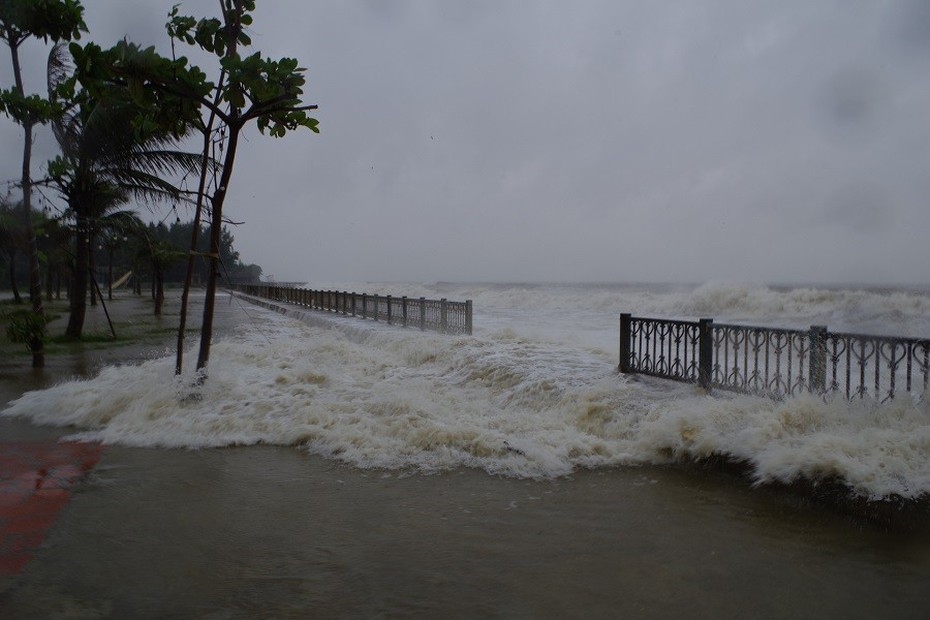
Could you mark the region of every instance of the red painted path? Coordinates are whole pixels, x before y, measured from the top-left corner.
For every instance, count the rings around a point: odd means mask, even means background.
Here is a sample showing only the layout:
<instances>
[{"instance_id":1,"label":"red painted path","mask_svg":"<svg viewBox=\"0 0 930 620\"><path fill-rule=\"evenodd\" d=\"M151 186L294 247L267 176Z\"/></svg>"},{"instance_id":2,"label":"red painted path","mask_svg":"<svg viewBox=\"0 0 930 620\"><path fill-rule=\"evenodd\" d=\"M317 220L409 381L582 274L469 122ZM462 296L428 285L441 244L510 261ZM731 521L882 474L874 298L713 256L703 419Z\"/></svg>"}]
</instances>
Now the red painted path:
<instances>
[{"instance_id":1,"label":"red painted path","mask_svg":"<svg viewBox=\"0 0 930 620\"><path fill-rule=\"evenodd\" d=\"M43 541L60 510L69 502L71 486L98 463L103 447L96 443L58 442L0 442L0 577L20 573Z\"/></svg>"}]
</instances>

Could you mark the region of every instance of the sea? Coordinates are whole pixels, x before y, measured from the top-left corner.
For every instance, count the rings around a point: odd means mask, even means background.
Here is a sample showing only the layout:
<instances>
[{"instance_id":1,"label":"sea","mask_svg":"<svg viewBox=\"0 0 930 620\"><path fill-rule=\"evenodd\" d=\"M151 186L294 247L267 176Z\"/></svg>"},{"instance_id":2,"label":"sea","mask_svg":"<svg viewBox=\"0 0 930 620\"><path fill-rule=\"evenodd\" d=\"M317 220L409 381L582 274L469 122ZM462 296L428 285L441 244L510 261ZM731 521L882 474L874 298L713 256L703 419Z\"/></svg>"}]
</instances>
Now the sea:
<instances>
[{"instance_id":1,"label":"sea","mask_svg":"<svg viewBox=\"0 0 930 620\"><path fill-rule=\"evenodd\" d=\"M324 312L295 309L288 315L272 312L241 299L228 299L244 314L239 329L213 344L208 379L196 388L192 373L175 379L172 353L137 364L106 367L96 377L71 381L22 395L1 413L43 424L72 427L74 438L140 447L197 448L261 444L287 446L363 470L406 476L468 469L510 479L555 480L577 472L694 462L719 457L747 465L747 485L838 479L855 496L869 500L926 498L930 491L930 402L918 394L881 404L802 396L778 402L763 398L706 392L695 386L618 373L619 314L668 318L712 318L720 322L803 329L815 324L849 332L930 338L930 287L798 286L711 282L705 284L305 282L306 288L473 301L473 336L447 336Z\"/></svg>"}]
</instances>

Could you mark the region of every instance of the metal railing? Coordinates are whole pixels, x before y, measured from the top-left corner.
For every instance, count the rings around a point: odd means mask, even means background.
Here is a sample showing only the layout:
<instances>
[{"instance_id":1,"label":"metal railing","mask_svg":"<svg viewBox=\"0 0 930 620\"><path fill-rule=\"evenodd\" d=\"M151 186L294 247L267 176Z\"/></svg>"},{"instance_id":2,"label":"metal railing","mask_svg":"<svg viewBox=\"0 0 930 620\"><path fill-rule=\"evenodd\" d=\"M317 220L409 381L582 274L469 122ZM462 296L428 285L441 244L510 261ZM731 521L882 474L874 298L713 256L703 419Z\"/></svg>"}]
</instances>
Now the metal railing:
<instances>
[{"instance_id":1,"label":"metal railing","mask_svg":"<svg viewBox=\"0 0 930 620\"><path fill-rule=\"evenodd\" d=\"M314 290L295 287L258 284L242 284L235 287L238 291L254 296L270 300L377 321L382 321L388 324L442 332L448 334L472 334L472 317L473 309L471 300L461 302L444 299L434 300L430 299L375 295L341 291Z\"/></svg>"},{"instance_id":2,"label":"metal railing","mask_svg":"<svg viewBox=\"0 0 930 620\"><path fill-rule=\"evenodd\" d=\"M822 395L837 394L847 398L872 399L885 402L903 394L921 397L927 389L930 378L930 340L830 332L823 326L813 326L807 330L782 329L722 324L715 324L713 320L683 321L635 317L622 313L620 325L620 372L639 373L680 381L696 383L707 389L715 388L779 399L808 392Z\"/></svg>"}]
</instances>

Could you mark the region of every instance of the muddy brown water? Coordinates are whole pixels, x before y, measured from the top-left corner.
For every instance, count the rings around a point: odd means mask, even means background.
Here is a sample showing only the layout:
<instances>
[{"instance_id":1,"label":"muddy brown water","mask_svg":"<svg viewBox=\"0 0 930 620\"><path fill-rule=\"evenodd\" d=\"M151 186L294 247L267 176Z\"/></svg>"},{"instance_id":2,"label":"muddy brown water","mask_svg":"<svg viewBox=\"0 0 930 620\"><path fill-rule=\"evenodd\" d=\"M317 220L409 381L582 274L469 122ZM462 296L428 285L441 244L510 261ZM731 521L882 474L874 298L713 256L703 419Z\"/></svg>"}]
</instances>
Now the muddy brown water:
<instances>
[{"instance_id":1,"label":"muddy brown water","mask_svg":"<svg viewBox=\"0 0 930 620\"><path fill-rule=\"evenodd\" d=\"M753 489L742 476L729 471L646 467L578 472L568 478L542 482L498 478L470 469L431 475L353 469L291 447L258 446L194 451L110 447L91 476L82 483L24 574L0 582L0 618L644 618L930 618L930 527L887 528L814 503L790 490ZM10 362L4 361L0 397L5 401L58 375L92 373L111 354L85 353L57 361L60 367L41 376L10 377ZM17 440L53 438L64 432L6 419L0 421L0 437ZM235 306L221 304L223 330L239 321ZM115 354L122 359L135 359L153 352L144 348Z\"/></svg>"}]
</instances>

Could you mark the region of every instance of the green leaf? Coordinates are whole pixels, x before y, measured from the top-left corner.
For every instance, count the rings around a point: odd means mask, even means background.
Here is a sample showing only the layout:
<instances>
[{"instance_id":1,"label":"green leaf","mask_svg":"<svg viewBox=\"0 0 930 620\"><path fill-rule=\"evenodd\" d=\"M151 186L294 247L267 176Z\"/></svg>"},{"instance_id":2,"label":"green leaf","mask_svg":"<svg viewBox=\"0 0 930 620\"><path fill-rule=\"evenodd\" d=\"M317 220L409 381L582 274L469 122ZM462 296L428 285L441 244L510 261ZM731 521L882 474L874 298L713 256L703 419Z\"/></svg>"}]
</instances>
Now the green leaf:
<instances>
[{"instance_id":1,"label":"green leaf","mask_svg":"<svg viewBox=\"0 0 930 620\"><path fill-rule=\"evenodd\" d=\"M145 91L144 82L138 78L131 78L127 80L127 87L133 101L138 105L142 105L145 97Z\"/></svg>"}]
</instances>

